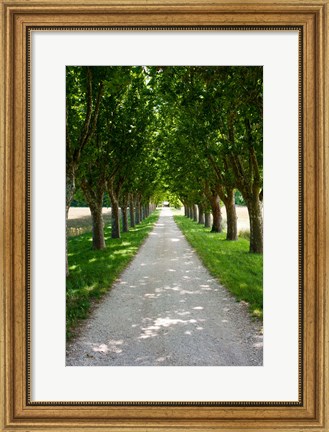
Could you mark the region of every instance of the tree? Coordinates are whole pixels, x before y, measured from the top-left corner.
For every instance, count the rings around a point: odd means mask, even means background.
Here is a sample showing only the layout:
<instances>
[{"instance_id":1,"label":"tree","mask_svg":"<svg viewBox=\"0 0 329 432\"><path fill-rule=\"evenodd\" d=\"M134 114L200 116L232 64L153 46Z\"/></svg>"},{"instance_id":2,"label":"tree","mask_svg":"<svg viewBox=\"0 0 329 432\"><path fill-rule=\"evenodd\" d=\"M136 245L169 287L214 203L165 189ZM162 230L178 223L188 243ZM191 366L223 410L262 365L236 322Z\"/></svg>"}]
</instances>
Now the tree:
<instances>
[{"instance_id":1,"label":"tree","mask_svg":"<svg viewBox=\"0 0 329 432\"><path fill-rule=\"evenodd\" d=\"M92 210L92 215L101 215L101 198L106 188L110 197L112 212L112 238L120 237L119 207L122 202L123 229L128 230L126 209L129 200L131 205L134 195L137 200L138 221L150 211L145 203L143 210L141 199L145 200L144 191L140 190L134 194L134 189L139 175L138 170L146 168L145 163L147 159L143 150L145 148L151 121L152 106L149 102L150 96L145 80L145 75L142 67L104 67L99 71L105 79L105 88L95 133L96 139L90 147L90 151L84 151L84 163L79 171L81 186L90 205L95 207L96 203L95 198L98 197L97 212ZM100 222L95 220L95 226L100 226ZM93 244L97 247L101 242ZM101 159L96 159L98 154ZM133 223L135 218L131 218Z\"/></svg>"},{"instance_id":2,"label":"tree","mask_svg":"<svg viewBox=\"0 0 329 432\"><path fill-rule=\"evenodd\" d=\"M138 186L139 179L148 170L147 161L147 153L145 149L149 145L150 133L152 122L152 104L150 103L151 95L146 83L144 69L140 67L127 68L130 80L114 113L114 117L112 122L111 137L109 141L109 152L111 155L112 164L114 162L115 169L108 173L108 191L111 198L112 206L112 237L120 237L119 222L119 201L123 202L125 207L124 214L126 211L126 204L130 202L130 211L131 219L134 224L140 222L146 212L142 212L142 203L145 190ZM132 210L135 206L136 212L136 216L132 215ZM124 224L126 227L126 219Z\"/></svg>"},{"instance_id":3,"label":"tree","mask_svg":"<svg viewBox=\"0 0 329 432\"><path fill-rule=\"evenodd\" d=\"M231 167L235 180L235 184L240 191L248 208L250 224L250 252L257 253L263 253L263 222L261 201L263 168L262 115L262 67L233 68L232 72L226 77L225 85L222 86L222 95L225 114L219 119L221 142L226 163Z\"/></svg>"},{"instance_id":4,"label":"tree","mask_svg":"<svg viewBox=\"0 0 329 432\"><path fill-rule=\"evenodd\" d=\"M68 212L74 195L75 189L76 172L79 164L82 152L92 138L95 130L99 113L104 87L104 83L102 79L98 79L94 76L92 67L67 67L66 74L66 177L66 221L68 218ZM67 237L66 240L66 275L69 275L67 253Z\"/></svg>"},{"instance_id":5,"label":"tree","mask_svg":"<svg viewBox=\"0 0 329 432\"><path fill-rule=\"evenodd\" d=\"M92 138L95 131L104 89L104 80L94 78L93 67L67 67L66 113L66 212L68 212L75 190L75 178L76 172L81 156L83 150Z\"/></svg>"},{"instance_id":6,"label":"tree","mask_svg":"<svg viewBox=\"0 0 329 432\"><path fill-rule=\"evenodd\" d=\"M209 218L208 207L205 198L209 201L213 216L212 232L222 232L222 221L218 191L218 182L205 154L205 142L207 142L208 127L207 118L200 101L203 97L204 85L197 73L199 68L189 67L177 67L175 68L165 68L161 85L164 93L164 103L162 103L161 111L164 117L171 120L171 129L166 124L166 130L171 130L171 134L166 141L171 143L168 147L167 156L170 163L168 175L173 171L179 172L180 166L184 166L183 171L190 179L194 177L189 183L189 191L185 190L182 200L189 208L191 205L191 210L186 212L193 215L196 220L195 204L199 205L199 215L201 210L201 216L203 208L207 209L207 216L204 221L209 225ZM176 175L176 188L181 189L186 180L180 178L180 186ZM193 202L189 202L193 196ZM185 159L188 153L189 158Z\"/></svg>"},{"instance_id":7,"label":"tree","mask_svg":"<svg viewBox=\"0 0 329 432\"><path fill-rule=\"evenodd\" d=\"M96 249L101 249L105 247L105 241L104 236L102 210L104 194L108 187L108 179L111 178L110 171L116 171L115 161L113 161L112 154L109 150L109 141L111 141L113 120L115 110L128 83L126 70L114 67L98 67L93 70L96 75L102 79L104 90L93 135L88 146L85 147L80 157L79 169L77 171L77 176L87 202L90 208L93 222L93 247ZM116 210L112 208L112 215Z\"/></svg>"},{"instance_id":8,"label":"tree","mask_svg":"<svg viewBox=\"0 0 329 432\"><path fill-rule=\"evenodd\" d=\"M103 200L106 189L106 183L104 163L104 149L97 133L96 136L95 143L86 150L79 168L79 174L78 176L80 185L91 212L92 218L93 249L101 249L105 248L104 229L104 223L102 214Z\"/></svg>"},{"instance_id":9,"label":"tree","mask_svg":"<svg viewBox=\"0 0 329 432\"><path fill-rule=\"evenodd\" d=\"M220 232L222 228L220 201L224 203L227 215L227 240L237 240L237 230L234 194L238 189L248 208L251 228L250 251L262 253L262 67L212 67L182 66L172 67L110 66L106 67L72 67L67 70L67 212L77 184L81 188L91 210L93 221L93 247L100 248L105 247L102 216L103 197L106 190L111 200L112 214L112 237L120 237L120 223L119 216L121 207L123 231L128 230L128 205L131 227L149 214L151 202L158 202L161 196L179 198L184 205L186 215L207 226L210 224L210 209L213 215L212 232Z\"/></svg>"},{"instance_id":10,"label":"tree","mask_svg":"<svg viewBox=\"0 0 329 432\"><path fill-rule=\"evenodd\" d=\"M224 67L222 68L201 68L197 71L203 78L204 88L198 110L204 117L208 126L207 156L215 172L219 182L218 192L226 207L228 218L228 237L236 238L236 218L234 202L234 189L238 188L242 194L248 208L250 223L250 252L262 253L263 247L262 216L262 209L260 203L260 196L262 189L262 67Z\"/></svg>"}]
</instances>

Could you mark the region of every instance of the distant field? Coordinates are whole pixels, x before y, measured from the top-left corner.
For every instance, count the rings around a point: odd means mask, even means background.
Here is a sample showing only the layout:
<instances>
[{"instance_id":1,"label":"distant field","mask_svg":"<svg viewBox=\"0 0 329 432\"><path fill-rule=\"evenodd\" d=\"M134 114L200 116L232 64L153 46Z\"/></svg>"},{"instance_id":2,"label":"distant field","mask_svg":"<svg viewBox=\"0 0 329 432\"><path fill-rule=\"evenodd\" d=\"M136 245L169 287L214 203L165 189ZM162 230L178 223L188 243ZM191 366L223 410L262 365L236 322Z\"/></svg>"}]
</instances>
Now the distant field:
<instances>
[{"instance_id":1,"label":"distant field","mask_svg":"<svg viewBox=\"0 0 329 432\"><path fill-rule=\"evenodd\" d=\"M69 219L70 221L76 219L84 218L86 217L91 219L90 209L87 207L71 207L69 211ZM103 210L103 215L111 215L111 208L108 208L104 207Z\"/></svg>"},{"instance_id":2,"label":"distant field","mask_svg":"<svg viewBox=\"0 0 329 432\"><path fill-rule=\"evenodd\" d=\"M238 230L249 230L250 228L249 218L248 211L247 207L243 206L237 206L236 208L238 220ZM226 220L226 212L224 207L223 210L223 215L225 218Z\"/></svg>"},{"instance_id":3,"label":"distant field","mask_svg":"<svg viewBox=\"0 0 329 432\"><path fill-rule=\"evenodd\" d=\"M69 211L69 219L67 223L68 237L75 236L88 232L92 231L92 220L90 210L88 207L71 207ZM105 224L110 223L111 215L111 208L103 208L103 215Z\"/></svg>"},{"instance_id":4,"label":"distant field","mask_svg":"<svg viewBox=\"0 0 329 432\"><path fill-rule=\"evenodd\" d=\"M236 206L237 215L238 219L238 231L243 230L248 230L250 229L249 218L247 207L243 206ZM223 219L226 220L226 213L225 207L221 208ZM175 210L175 214L178 215L184 215L184 210L183 208L179 211Z\"/></svg>"}]
</instances>

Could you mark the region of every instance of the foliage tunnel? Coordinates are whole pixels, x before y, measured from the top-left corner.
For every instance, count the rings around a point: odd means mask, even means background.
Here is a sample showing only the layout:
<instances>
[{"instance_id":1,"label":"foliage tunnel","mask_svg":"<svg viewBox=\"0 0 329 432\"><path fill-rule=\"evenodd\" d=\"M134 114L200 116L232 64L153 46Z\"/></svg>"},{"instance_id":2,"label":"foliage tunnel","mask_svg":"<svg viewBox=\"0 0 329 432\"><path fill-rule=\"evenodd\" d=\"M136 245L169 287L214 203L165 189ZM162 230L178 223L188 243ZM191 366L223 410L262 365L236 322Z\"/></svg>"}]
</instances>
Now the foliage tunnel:
<instances>
[{"instance_id":1,"label":"foliage tunnel","mask_svg":"<svg viewBox=\"0 0 329 432\"><path fill-rule=\"evenodd\" d=\"M193 66L124 66L94 67L71 66L66 68L66 216L73 200L83 198L90 208L93 222L93 248L100 249L105 247L102 208L105 196L109 197L112 209L112 238L120 238L119 208L121 208L122 228L125 232L145 218L162 200L183 203L186 216L194 218L209 227L212 213L212 232L222 232L221 205L225 205L227 217L227 240L237 240L237 220L235 206L235 194L239 196L248 208L250 223L250 252L263 253L262 197L263 191L263 68L256 66L213 67Z\"/></svg>"}]
</instances>

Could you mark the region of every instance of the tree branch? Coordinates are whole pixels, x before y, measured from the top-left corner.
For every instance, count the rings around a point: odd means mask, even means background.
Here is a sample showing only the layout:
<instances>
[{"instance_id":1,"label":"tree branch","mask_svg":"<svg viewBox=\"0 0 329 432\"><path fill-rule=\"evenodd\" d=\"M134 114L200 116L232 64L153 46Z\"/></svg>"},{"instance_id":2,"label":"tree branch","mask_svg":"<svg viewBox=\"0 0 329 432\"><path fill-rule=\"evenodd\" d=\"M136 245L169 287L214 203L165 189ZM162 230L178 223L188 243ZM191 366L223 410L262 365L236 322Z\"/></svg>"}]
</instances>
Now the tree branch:
<instances>
[{"instance_id":1,"label":"tree branch","mask_svg":"<svg viewBox=\"0 0 329 432\"><path fill-rule=\"evenodd\" d=\"M77 162L79 160L81 153L83 149L95 131L100 110L100 105L104 90L104 85L103 81L100 82L97 94L95 106L93 111L92 90L92 74L91 67L87 67L87 93L86 97L87 101L87 110L85 122L80 137L78 145L74 153L74 158Z\"/></svg>"}]
</instances>

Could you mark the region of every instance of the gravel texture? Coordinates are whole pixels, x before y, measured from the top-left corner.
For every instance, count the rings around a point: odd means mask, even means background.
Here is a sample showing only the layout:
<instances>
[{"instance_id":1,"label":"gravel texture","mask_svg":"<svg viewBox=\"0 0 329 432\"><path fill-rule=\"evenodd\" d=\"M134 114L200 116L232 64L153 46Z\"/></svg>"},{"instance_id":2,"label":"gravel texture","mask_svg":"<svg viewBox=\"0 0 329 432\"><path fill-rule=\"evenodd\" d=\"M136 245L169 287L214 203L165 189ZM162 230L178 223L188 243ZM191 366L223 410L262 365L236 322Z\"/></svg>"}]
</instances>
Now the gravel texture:
<instances>
[{"instance_id":1,"label":"gravel texture","mask_svg":"<svg viewBox=\"0 0 329 432\"><path fill-rule=\"evenodd\" d=\"M253 321L249 316L246 303L236 302L229 292L214 279L205 268L174 222L170 209L164 208L155 227L135 258L109 292L94 309L90 317L78 329L77 336L67 345L66 366L240 366L257 366L263 364L263 339L261 325L258 321Z\"/></svg>"}]
</instances>

